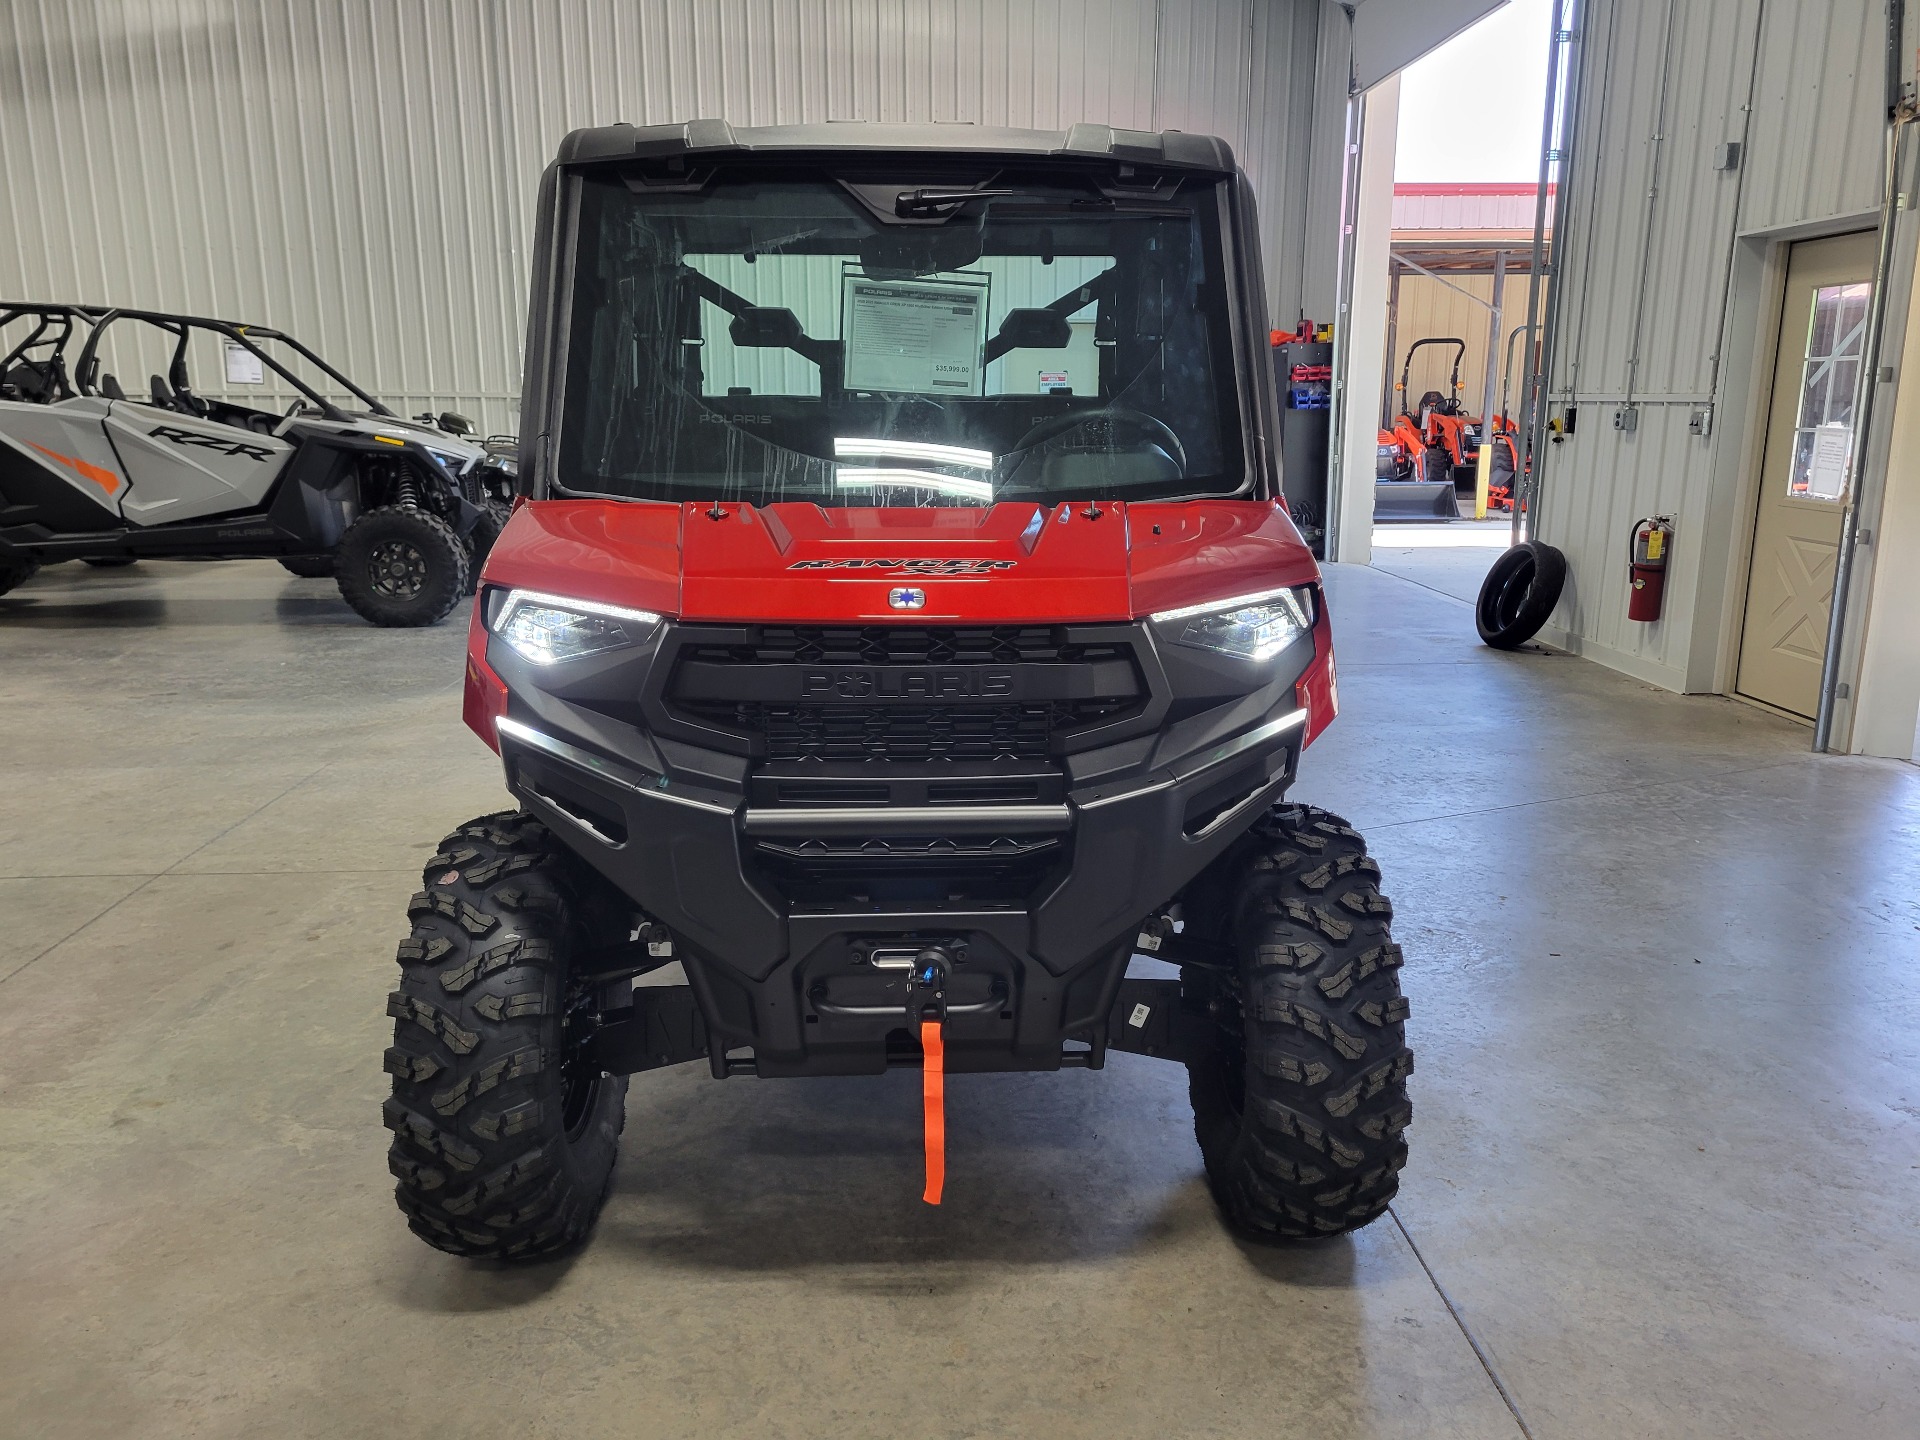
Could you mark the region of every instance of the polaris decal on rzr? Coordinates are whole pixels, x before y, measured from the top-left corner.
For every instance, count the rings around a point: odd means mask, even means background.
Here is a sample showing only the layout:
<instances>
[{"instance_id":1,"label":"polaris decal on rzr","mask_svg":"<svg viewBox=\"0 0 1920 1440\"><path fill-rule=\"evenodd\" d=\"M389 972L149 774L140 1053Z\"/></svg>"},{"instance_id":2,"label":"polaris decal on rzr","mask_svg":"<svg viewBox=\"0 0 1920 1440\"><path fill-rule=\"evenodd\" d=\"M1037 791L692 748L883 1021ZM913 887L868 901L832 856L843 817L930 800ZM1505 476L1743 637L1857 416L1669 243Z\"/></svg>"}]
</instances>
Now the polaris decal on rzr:
<instances>
[{"instance_id":1,"label":"polaris decal on rzr","mask_svg":"<svg viewBox=\"0 0 1920 1440\"><path fill-rule=\"evenodd\" d=\"M1015 693L1015 673L1005 669L968 668L917 670L902 667L850 668L806 671L801 678L800 690L802 698L830 696L845 699L911 699L1012 698Z\"/></svg>"},{"instance_id":2,"label":"polaris decal on rzr","mask_svg":"<svg viewBox=\"0 0 1920 1440\"><path fill-rule=\"evenodd\" d=\"M958 559L822 559L796 561L789 566L789 570L830 570L875 571L948 576L979 575L1015 568L1017 562L1010 560Z\"/></svg>"},{"instance_id":3,"label":"polaris decal on rzr","mask_svg":"<svg viewBox=\"0 0 1920 1440\"><path fill-rule=\"evenodd\" d=\"M245 457L264 462L272 459L274 451L268 448L169 426L160 426L149 432L150 438L163 439L176 444L199 448L205 448L236 457Z\"/></svg>"}]
</instances>

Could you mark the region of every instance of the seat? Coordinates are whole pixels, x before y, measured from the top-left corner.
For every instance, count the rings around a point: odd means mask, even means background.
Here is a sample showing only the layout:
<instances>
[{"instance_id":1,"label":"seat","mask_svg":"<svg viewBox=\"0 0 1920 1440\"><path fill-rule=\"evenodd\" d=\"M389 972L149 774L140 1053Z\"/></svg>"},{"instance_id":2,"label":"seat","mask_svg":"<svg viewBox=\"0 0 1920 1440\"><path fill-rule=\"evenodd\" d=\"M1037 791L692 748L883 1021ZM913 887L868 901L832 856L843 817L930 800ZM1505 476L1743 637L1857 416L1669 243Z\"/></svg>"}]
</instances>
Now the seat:
<instances>
[{"instance_id":1,"label":"seat","mask_svg":"<svg viewBox=\"0 0 1920 1440\"><path fill-rule=\"evenodd\" d=\"M171 389L160 375L156 374L150 376L150 389L151 403L158 407L170 410L177 410Z\"/></svg>"},{"instance_id":2,"label":"seat","mask_svg":"<svg viewBox=\"0 0 1920 1440\"><path fill-rule=\"evenodd\" d=\"M120 384L112 373L102 375L100 390L103 397L111 401L123 401L127 398Z\"/></svg>"},{"instance_id":3,"label":"seat","mask_svg":"<svg viewBox=\"0 0 1920 1440\"><path fill-rule=\"evenodd\" d=\"M15 364L0 380L28 402L49 403L55 396L56 386L46 363L23 359Z\"/></svg>"}]
</instances>

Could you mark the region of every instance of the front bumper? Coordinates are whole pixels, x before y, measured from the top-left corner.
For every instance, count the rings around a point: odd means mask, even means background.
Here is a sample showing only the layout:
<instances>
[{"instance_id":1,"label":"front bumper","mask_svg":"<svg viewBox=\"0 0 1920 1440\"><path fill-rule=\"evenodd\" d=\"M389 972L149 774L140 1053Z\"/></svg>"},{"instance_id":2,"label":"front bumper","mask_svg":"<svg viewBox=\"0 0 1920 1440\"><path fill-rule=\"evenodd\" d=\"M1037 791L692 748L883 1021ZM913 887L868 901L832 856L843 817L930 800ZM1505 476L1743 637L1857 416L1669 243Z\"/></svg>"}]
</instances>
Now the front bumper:
<instances>
[{"instance_id":1,"label":"front bumper","mask_svg":"<svg viewBox=\"0 0 1920 1440\"><path fill-rule=\"evenodd\" d=\"M711 1035L714 1073L727 1073L726 1052L749 1049L758 1074L872 1073L919 1056L907 1022L906 976L891 954L939 943L958 956L947 1005L947 1064L954 1070L1044 1070L1103 1061L1109 1015L1142 921L1161 909L1286 791L1309 727L1295 685L1315 655L1311 635L1261 667L1171 651L1147 624L1123 628L1139 662L1140 694L1128 714L1085 728L1042 763L992 766L866 765L849 781L847 767L781 766L677 714L665 694L692 627L669 624L643 648L557 666L532 667L494 638L487 655L512 697L496 731L509 785L518 800L673 937Z\"/></svg>"}]
</instances>

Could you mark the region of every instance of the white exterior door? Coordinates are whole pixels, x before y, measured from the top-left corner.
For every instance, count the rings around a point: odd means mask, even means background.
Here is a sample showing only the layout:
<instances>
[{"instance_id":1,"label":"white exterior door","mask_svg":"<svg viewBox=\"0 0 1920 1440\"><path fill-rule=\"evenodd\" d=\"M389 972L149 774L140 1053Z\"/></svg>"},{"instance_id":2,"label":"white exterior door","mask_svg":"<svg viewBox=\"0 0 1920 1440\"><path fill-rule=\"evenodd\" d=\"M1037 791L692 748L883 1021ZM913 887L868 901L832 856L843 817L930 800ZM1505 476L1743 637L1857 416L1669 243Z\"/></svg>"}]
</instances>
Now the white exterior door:
<instances>
[{"instance_id":1,"label":"white exterior door","mask_svg":"<svg viewBox=\"0 0 1920 1440\"><path fill-rule=\"evenodd\" d=\"M1794 245L1791 253L1760 485L1736 689L1741 694L1811 720L1817 708L1852 445L1855 401L1878 249L1876 231Z\"/></svg>"}]
</instances>

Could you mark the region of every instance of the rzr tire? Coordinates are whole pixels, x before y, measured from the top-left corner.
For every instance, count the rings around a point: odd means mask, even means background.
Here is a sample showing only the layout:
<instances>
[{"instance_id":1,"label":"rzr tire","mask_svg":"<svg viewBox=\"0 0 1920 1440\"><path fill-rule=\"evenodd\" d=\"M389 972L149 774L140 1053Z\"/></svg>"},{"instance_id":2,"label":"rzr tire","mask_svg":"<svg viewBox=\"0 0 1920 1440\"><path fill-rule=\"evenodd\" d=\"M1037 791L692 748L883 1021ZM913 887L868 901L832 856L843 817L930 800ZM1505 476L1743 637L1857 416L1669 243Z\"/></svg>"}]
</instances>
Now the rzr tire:
<instances>
[{"instance_id":1,"label":"rzr tire","mask_svg":"<svg viewBox=\"0 0 1920 1440\"><path fill-rule=\"evenodd\" d=\"M415 1234L448 1254L528 1261L566 1251L588 1235L607 1194L624 1119L625 1079L588 1071L572 1059L595 998L570 981L571 960L593 941L583 871L538 822L516 810L477 819L447 837L424 871L425 888L410 901L411 935L400 944L401 986L388 999L396 1033L384 1061L394 1089L384 1108L397 1201Z\"/></svg>"},{"instance_id":2,"label":"rzr tire","mask_svg":"<svg viewBox=\"0 0 1920 1440\"><path fill-rule=\"evenodd\" d=\"M299 578L332 578L335 574L335 559L332 553L279 557L279 563L284 569Z\"/></svg>"},{"instance_id":3,"label":"rzr tire","mask_svg":"<svg viewBox=\"0 0 1920 1440\"><path fill-rule=\"evenodd\" d=\"M379 627L410 627L433 625L445 618L467 593L468 549L451 527L431 513L406 507L384 507L363 514L348 527L337 550L335 575L343 598L361 616Z\"/></svg>"},{"instance_id":4,"label":"rzr tire","mask_svg":"<svg viewBox=\"0 0 1920 1440\"><path fill-rule=\"evenodd\" d=\"M472 593L477 589L486 560L511 516L511 507L492 501L482 503L482 513L468 537L470 561L466 593Z\"/></svg>"},{"instance_id":5,"label":"rzr tire","mask_svg":"<svg viewBox=\"0 0 1920 1440\"><path fill-rule=\"evenodd\" d=\"M136 563L136 557L126 556L95 556L93 557L83 557L83 562L90 567L108 569L126 568Z\"/></svg>"},{"instance_id":6,"label":"rzr tire","mask_svg":"<svg viewBox=\"0 0 1920 1440\"><path fill-rule=\"evenodd\" d=\"M5 594L33 576L39 568L37 562L0 560L0 594Z\"/></svg>"},{"instance_id":7,"label":"rzr tire","mask_svg":"<svg viewBox=\"0 0 1920 1440\"><path fill-rule=\"evenodd\" d=\"M1492 648L1514 649L1531 639L1543 627L1559 602L1568 571L1565 555L1554 547L1534 540L1508 549L1494 563L1484 579L1476 605L1476 626L1481 639Z\"/></svg>"},{"instance_id":8,"label":"rzr tire","mask_svg":"<svg viewBox=\"0 0 1920 1440\"><path fill-rule=\"evenodd\" d=\"M1233 854L1217 940L1232 945L1237 972L1217 989L1218 1042L1188 1066L1196 1132L1213 1196L1234 1230L1257 1241L1329 1236L1357 1229L1381 1215L1394 1197L1407 1154L1404 1132L1412 1115L1405 1084L1414 1062L1403 1035L1408 1006L1397 986L1402 954L1389 935L1390 904L1377 889L1378 870L1359 835L1335 815L1305 806L1281 806Z\"/></svg>"}]
</instances>

